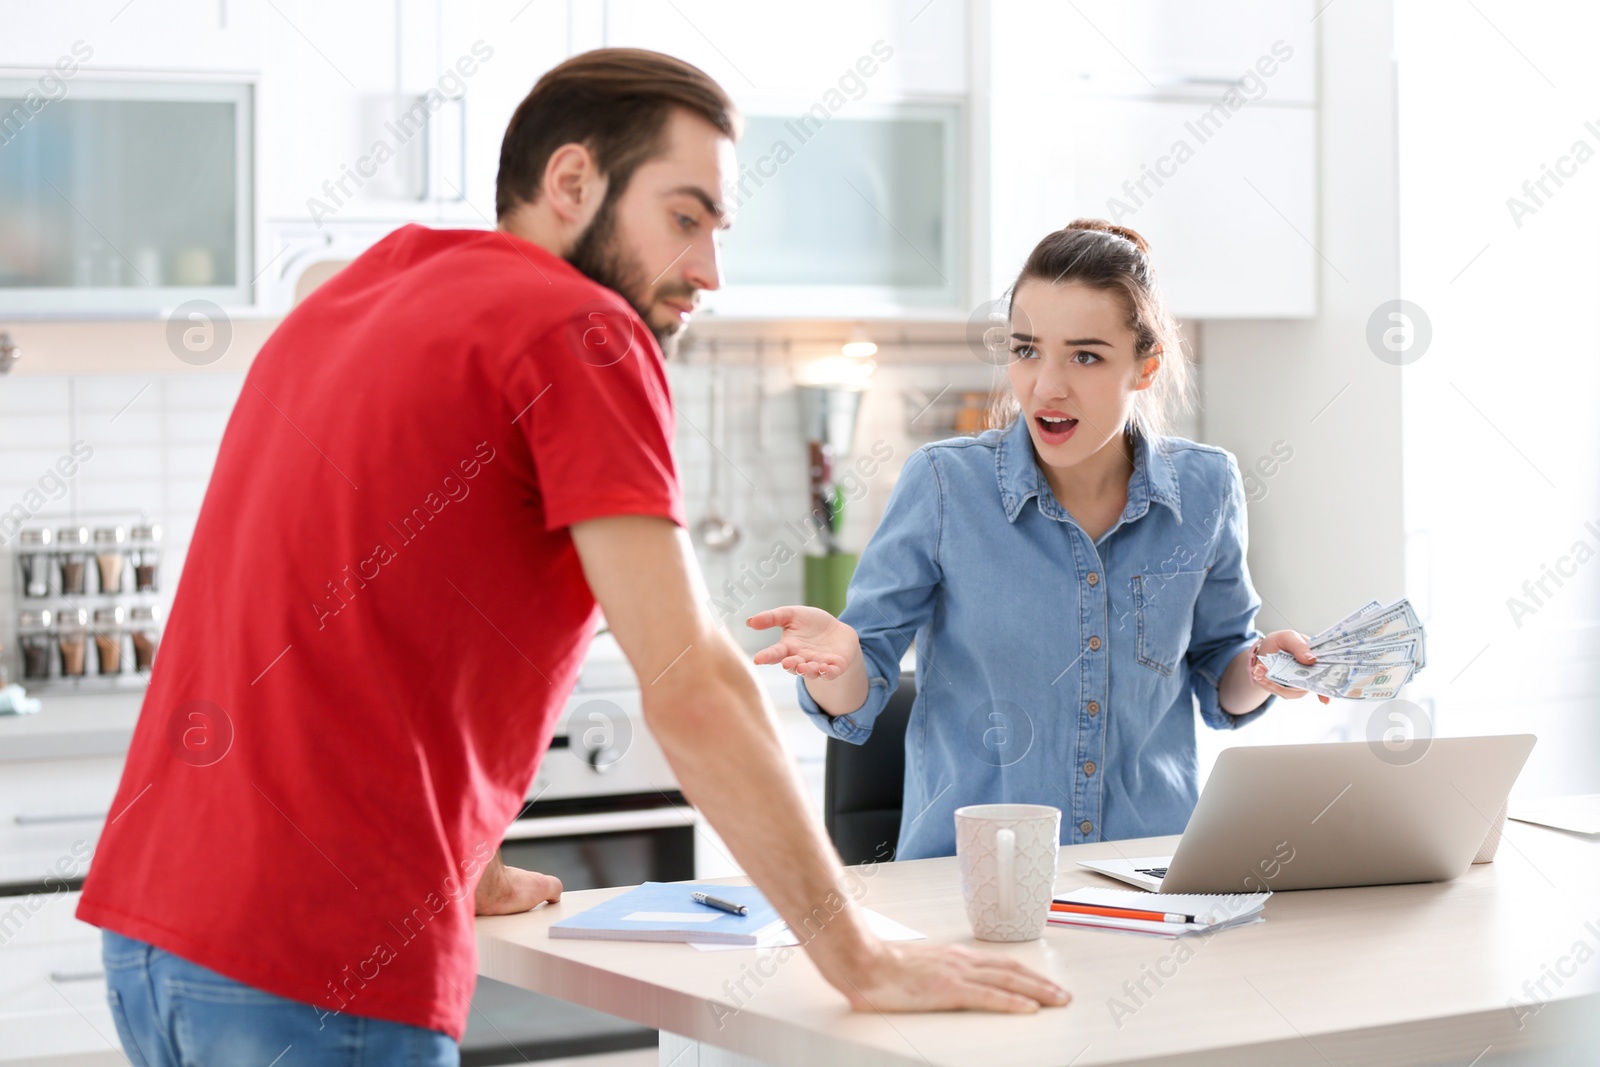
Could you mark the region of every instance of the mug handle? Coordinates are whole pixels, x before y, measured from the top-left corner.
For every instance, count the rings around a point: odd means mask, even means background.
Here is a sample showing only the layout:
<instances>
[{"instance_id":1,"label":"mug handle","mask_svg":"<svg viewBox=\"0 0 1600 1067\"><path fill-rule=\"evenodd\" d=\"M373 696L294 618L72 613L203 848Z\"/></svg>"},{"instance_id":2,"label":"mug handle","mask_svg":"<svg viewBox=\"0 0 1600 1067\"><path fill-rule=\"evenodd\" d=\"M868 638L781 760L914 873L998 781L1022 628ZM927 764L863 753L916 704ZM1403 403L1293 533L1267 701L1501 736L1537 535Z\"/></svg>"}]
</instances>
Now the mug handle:
<instances>
[{"instance_id":1,"label":"mug handle","mask_svg":"<svg viewBox=\"0 0 1600 1067\"><path fill-rule=\"evenodd\" d=\"M1001 922L1011 923L1015 917L1015 831L1009 827L996 830L995 840L996 844L999 918Z\"/></svg>"}]
</instances>

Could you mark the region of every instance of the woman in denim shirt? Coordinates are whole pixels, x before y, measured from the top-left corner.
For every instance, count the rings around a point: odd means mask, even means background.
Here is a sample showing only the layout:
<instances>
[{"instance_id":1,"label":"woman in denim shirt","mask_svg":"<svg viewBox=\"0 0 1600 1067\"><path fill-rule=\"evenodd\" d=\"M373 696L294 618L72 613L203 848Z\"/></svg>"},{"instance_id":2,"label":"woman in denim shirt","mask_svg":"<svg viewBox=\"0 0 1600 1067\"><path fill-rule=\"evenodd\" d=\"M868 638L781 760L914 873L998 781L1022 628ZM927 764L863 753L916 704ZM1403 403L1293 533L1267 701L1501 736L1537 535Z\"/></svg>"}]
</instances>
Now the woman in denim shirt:
<instances>
[{"instance_id":1,"label":"woman in denim shirt","mask_svg":"<svg viewBox=\"0 0 1600 1067\"><path fill-rule=\"evenodd\" d=\"M923 447L909 458L851 582L847 607L839 619L812 607L782 607L752 617L753 628L784 627L781 639L755 657L798 674L801 706L828 734L861 744L898 683L900 659L915 636L917 695L909 718L899 859L953 855L955 808L972 803L1017 802L1062 808L1062 844L1182 833L1198 797L1194 702L1209 727L1232 730L1265 712L1275 696L1305 695L1267 680L1257 657L1283 648L1313 663L1304 635L1287 629L1263 636L1252 624L1260 603L1247 575L1245 500L1239 468L1230 452L1161 433L1167 397L1183 397L1188 373L1177 329L1154 284L1145 241L1131 229L1081 219L1039 243L1012 288L1007 365L1010 393L1004 427Z\"/></svg>"}]
</instances>

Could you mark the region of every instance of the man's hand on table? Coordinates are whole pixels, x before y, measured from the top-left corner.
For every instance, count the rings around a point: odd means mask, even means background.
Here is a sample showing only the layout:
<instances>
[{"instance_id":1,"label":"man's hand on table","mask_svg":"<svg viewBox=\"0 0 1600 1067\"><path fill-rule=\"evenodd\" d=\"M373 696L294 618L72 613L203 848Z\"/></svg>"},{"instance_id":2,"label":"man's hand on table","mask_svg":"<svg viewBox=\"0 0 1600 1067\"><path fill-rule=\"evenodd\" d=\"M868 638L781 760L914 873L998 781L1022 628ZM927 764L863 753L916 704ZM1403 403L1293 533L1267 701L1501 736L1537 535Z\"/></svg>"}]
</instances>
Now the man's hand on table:
<instances>
[{"instance_id":1,"label":"man's hand on table","mask_svg":"<svg viewBox=\"0 0 1600 1067\"><path fill-rule=\"evenodd\" d=\"M588 583L641 684L641 704L646 724L670 763L682 791L721 836L733 858L795 932L810 932L819 915L824 920L804 948L824 978L861 1011L923 1011L968 1009L1026 1013L1067 1003L1068 994L1010 959L953 946L887 944L872 934L863 913L846 895L839 858L811 807L797 768L780 738L777 716L745 658L708 606L710 602L687 532L667 518L619 514L574 524L570 531ZM829 630L843 639L833 650L854 652L855 632L841 630L821 612L802 611L801 630ZM866 678L857 653L842 677L861 672L855 707L866 697ZM793 625L758 615L753 622Z\"/></svg>"},{"instance_id":2,"label":"man's hand on table","mask_svg":"<svg viewBox=\"0 0 1600 1067\"><path fill-rule=\"evenodd\" d=\"M905 1012L967 1009L1011 1013L1034 1013L1041 1007L1064 1006L1072 1000L1069 992L1010 958L951 945L883 943L877 960L863 969L863 976L835 982L856 1011Z\"/></svg>"},{"instance_id":3,"label":"man's hand on table","mask_svg":"<svg viewBox=\"0 0 1600 1067\"><path fill-rule=\"evenodd\" d=\"M559 901L563 889L561 881L556 877L506 866L498 852L485 870L475 890L475 915L496 915L513 914L527 911L542 903Z\"/></svg>"}]
</instances>

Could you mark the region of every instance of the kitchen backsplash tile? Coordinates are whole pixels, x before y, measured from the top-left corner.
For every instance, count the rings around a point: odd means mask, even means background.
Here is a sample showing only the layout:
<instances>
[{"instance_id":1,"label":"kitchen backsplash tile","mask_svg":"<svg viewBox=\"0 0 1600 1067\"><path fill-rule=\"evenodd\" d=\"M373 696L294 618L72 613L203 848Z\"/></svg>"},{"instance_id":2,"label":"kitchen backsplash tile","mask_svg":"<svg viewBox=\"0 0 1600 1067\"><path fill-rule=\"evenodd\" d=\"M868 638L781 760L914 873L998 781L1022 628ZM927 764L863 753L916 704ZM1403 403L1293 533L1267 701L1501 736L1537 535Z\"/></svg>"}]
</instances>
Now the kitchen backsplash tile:
<instances>
[{"instance_id":1,"label":"kitchen backsplash tile","mask_svg":"<svg viewBox=\"0 0 1600 1067\"><path fill-rule=\"evenodd\" d=\"M31 415L66 414L70 407L69 379L65 377L8 377L4 382L5 388L0 389L0 413L7 416L18 415Z\"/></svg>"},{"instance_id":2,"label":"kitchen backsplash tile","mask_svg":"<svg viewBox=\"0 0 1600 1067\"><path fill-rule=\"evenodd\" d=\"M129 521L142 513L165 528L163 597L169 605L229 415L243 385L243 373L180 373L164 375L34 376L0 378L0 508L11 508L80 439L93 448L60 499L47 501L30 523ZM716 370L704 363L674 361L668 366L678 414L675 446L691 528L706 517L714 465L719 483L715 510L740 528L740 539L730 551L714 552L695 539L714 610L724 615L735 638L746 648L760 648L769 638L746 630L742 619L757 609L801 600L802 565L796 556L815 547L815 533L808 525L807 453L793 378L787 366L733 363ZM943 390L988 390L995 372L985 365L897 364L881 365L862 405L853 458L886 454L847 505L841 541L844 549L859 552L876 523L897 473L912 449L931 438L907 432L906 392L932 396ZM11 644L17 607L12 567L0 577L0 642ZM718 449L712 446L711 375L721 375L725 408Z\"/></svg>"},{"instance_id":3,"label":"kitchen backsplash tile","mask_svg":"<svg viewBox=\"0 0 1600 1067\"><path fill-rule=\"evenodd\" d=\"M224 423L244 380L241 373L153 375L28 376L0 380L0 510L23 502L28 491L80 440L93 451L65 481L65 490L32 512L28 525L127 523L143 517L164 526L161 598L169 605ZM8 559L0 579L0 643L12 644L18 603L15 572Z\"/></svg>"},{"instance_id":4,"label":"kitchen backsplash tile","mask_svg":"<svg viewBox=\"0 0 1600 1067\"><path fill-rule=\"evenodd\" d=\"M0 450L6 450L60 446L65 447L70 444L71 424L69 415L64 412L57 414L37 414L32 412L20 414L7 413L0 421Z\"/></svg>"}]
</instances>

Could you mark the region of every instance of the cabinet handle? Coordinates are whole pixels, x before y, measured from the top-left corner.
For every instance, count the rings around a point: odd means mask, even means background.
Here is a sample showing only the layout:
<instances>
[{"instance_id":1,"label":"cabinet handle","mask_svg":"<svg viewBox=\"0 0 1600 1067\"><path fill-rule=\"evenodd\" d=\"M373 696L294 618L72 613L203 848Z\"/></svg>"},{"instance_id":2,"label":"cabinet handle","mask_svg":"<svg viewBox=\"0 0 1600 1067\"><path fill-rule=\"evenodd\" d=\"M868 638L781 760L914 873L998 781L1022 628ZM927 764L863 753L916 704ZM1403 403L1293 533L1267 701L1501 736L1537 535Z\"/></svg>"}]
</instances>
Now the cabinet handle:
<instances>
[{"instance_id":1,"label":"cabinet handle","mask_svg":"<svg viewBox=\"0 0 1600 1067\"><path fill-rule=\"evenodd\" d=\"M460 203L466 202L465 187L467 183L468 152L467 119L466 98L464 94L459 103L460 114L457 125L459 156L459 176L462 184L455 192L454 201Z\"/></svg>"},{"instance_id":2,"label":"cabinet handle","mask_svg":"<svg viewBox=\"0 0 1600 1067\"><path fill-rule=\"evenodd\" d=\"M105 820L109 813L107 810L96 812L36 814L18 813L12 818L16 825L39 825L80 822L100 822Z\"/></svg>"},{"instance_id":3,"label":"cabinet handle","mask_svg":"<svg viewBox=\"0 0 1600 1067\"><path fill-rule=\"evenodd\" d=\"M431 202L435 199L435 166L434 157L435 147L434 143L435 139L433 116L430 114L423 124L421 129L422 177L422 188L419 200L424 203ZM418 104L424 104L426 96L420 96L415 98Z\"/></svg>"},{"instance_id":4,"label":"cabinet handle","mask_svg":"<svg viewBox=\"0 0 1600 1067\"><path fill-rule=\"evenodd\" d=\"M50 971L47 977L51 983L57 983L102 980L106 977L105 971L103 969L90 971Z\"/></svg>"}]
</instances>

